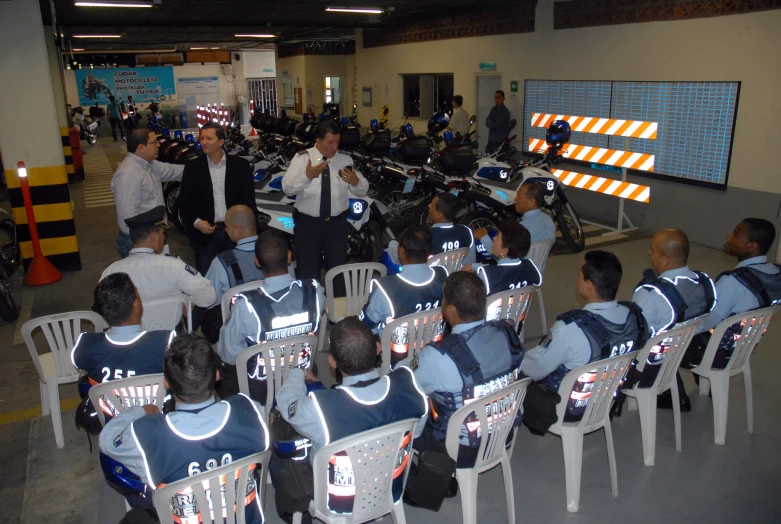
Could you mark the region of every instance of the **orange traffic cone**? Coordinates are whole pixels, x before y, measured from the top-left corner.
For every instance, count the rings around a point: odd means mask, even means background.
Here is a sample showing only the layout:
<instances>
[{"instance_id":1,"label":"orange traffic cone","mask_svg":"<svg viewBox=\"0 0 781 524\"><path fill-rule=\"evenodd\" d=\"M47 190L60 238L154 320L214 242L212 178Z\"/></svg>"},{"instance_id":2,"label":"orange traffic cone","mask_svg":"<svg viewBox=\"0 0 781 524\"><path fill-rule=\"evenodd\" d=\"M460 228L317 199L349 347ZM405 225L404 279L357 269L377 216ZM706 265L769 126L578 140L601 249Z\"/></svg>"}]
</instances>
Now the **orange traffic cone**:
<instances>
[{"instance_id":1,"label":"orange traffic cone","mask_svg":"<svg viewBox=\"0 0 781 524\"><path fill-rule=\"evenodd\" d=\"M248 136L257 136L257 133L254 127L255 126L251 126L251 131Z\"/></svg>"},{"instance_id":2,"label":"orange traffic cone","mask_svg":"<svg viewBox=\"0 0 781 524\"><path fill-rule=\"evenodd\" d=\"M42 254L32 204L27 173L24 162L18 162L18 171L27 218L28 227L34 252L33 258L26 272L24 279L24 283L31 286L44 285L56 282L62 278L62 275L46 257Z\"/></svg>"}]
</instances>

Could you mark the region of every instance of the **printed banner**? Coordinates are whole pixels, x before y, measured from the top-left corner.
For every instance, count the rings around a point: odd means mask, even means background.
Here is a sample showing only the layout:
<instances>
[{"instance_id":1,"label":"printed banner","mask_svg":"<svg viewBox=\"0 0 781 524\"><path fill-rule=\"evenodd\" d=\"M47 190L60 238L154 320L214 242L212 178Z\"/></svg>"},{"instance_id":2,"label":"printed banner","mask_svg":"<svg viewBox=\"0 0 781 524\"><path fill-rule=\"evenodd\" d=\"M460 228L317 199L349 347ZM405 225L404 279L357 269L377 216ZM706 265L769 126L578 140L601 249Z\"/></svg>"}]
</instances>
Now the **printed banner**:
<instances>
[{"instance_id":1,"label":"printed banner","mask_svg":"<svg viewBox=\"0 0 781 524\"><path fill-rule=\"evenodd\" d=\"M136 103L150 103L154 101L160 102L177 98L176 94L173 70L173 66L156 67L101 69L80 69L75 71L80 105L87 107L93 105L97 102L102 106L109 102L108 96L114 96L120 101L125 101L130 94Z\"/></svg>"}]
</instances>

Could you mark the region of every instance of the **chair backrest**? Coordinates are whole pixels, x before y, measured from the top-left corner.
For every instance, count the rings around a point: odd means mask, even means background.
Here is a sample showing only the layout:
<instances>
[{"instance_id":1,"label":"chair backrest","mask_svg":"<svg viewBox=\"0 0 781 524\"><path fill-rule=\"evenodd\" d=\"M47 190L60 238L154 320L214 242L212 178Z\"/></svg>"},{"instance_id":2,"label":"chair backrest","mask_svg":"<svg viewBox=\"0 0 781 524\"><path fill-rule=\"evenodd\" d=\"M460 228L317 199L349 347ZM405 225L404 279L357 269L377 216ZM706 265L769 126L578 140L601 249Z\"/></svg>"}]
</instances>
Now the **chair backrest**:
<instances>
[{"instance_id":1,"label":"chair backrest","mask_svg":"<svg viewBox=\"0 0 781 524\"><path fill-rule=\"evenodd\" d=\"M541 241L532 243L526 258L531 259L540 271L542 271L544 267L550 251L556 239L551 240Z\"/></svg>"},{"instance_id":2,"label":"chair backrest","mask_svg":"<svg viewBox=\"0 0 781 524\"><path fill-rule=\"evenodd\" d=\"M222 322L224 326L227 322L228 317L229 318L231 302L234 296L240 293L257 289L262 285L262 280L253 281L238 285L225 291L221 299L221 306Z\"/></svg>"},{"instance_id":3,"label":"chair backrest","mask_svg":"<svg viewBox=\"0 0 781 524\"><path fill-rule=\"evenodd\" d=\"M162 410L166 391L163 384L164 374L150 374L109 381L93 386L89 391L90 401L95 409L101 424L105 425L105 416L106 410L113 417L133 407L154 404Z\"/></svg>"},{"instance_id":4,"label":"chair backrest","mask_svg":"<svg viewBox=\"0 0 781 524\"><path fill-rule=\"evenodd\" d=\"M428 344L442 334L444 323L441 307L423 311L404 316L391 322L384 327L381 338L382 356L382 364L380 374L384 375L390 372L391 352L391 344L393 333L396 329L406 330L406 338L408 342L408 357L413 357Z\"/></svg>"},{"instance_id":5,"label":"chair backrest","mask_svg":"<svg viewBox=\"0 0 781 524\"><path fill-rule=\"evenodd\" d=\"M459 270L462 266L465 258L470 252L470 247L466 247L444 252L433 256L427 260L427 266L430 267L437 265L445 267L448 273L449 274Z\"/></svg>"},{"instance_id":6,"label":"chair backrest","mask_svg":"<svg viewBox=\"0 0 781 524\"><path fill-rule=\"evenodd\" d=\"M469 402L454 413L448 423L445 442L448 453L453 459L457 460L459 448L459 442L464 424L469 417L476 418L480 426L480 443L474 468L479 471L493 467L502 457L506 451L505 443L509 432L512 428L524 399L528 387L532 379L528 377L517 381L492 393Z\"/></svg>"},{"instance_id":7,"label":"chair backrest","mask_svg":"<svg viewBox=\"0 0 781 524\"><path fill-rule=\"evenodd\" d=\"M729 317L717 325L711 337L700 365L711 367L720 343L725 333L735 324L740 324L740 331L732 337L736 338L730 359L724 369L730 374L742 370L754 349L761 339L774 315L781 309L781 305L775 305L770 307L755 310Z\"/></svg>"},{"instance_id":8,"label":"chair backrest","mask_svg":"<svg viewBox=\"0 0 781 524\"><path fill-rule=\"evenodd\" d=\"M411 436L418 419L409 419L366 431L336 441L320 448L315 455L313 462L314 484L314 517L327 522L330 517L344 517L344 514L331 513L328 507L328 499L327 486L329 477L328 468L332 457L340 452L345 452L349 460L353 472L352 485L356 488L352 514L349 522L364 522L376 519L392 511L394 506L392 489L394 473L399 465L398 460L400 456L404 457L403 485L405 486L411 460L411 438L404 438L407 433Z\"/></svg>"},{"instance_id":9,"label":"chair backrest","mask_svg":"<svg viewBox=\"0 0 781 524\"><path fill-rule=\"evenodd\" d=\"M511 321L517 330L520 323L525 317L531 305L532 297L536 289L535 285L518 288L504 291L490 295L487 299L487 311L486 320L507 319Z\"/></svg>"},{"instance_id":10,"label":"chair backrest","mask_svg":"<svg viewBox=\"0 0 781 524\"><path fill-rule=\"evenodd\" d=\"M183 293L161 296L143 301L143 305L144 311L141 324L144 330L174 330L182 317L183 306L188 313L187 316L187 332L191 333L192 329L191 296Z\"/></svg>"},{"instance_id":11,"label":"chair backrest","mask_svg":"<svg viewBox=\"0 0 781 524\"><path fill-rule=\"evenodd\" d=\"M245 502L253 483L255 488L254 498L261 497L261 492L266 487L255 481L253 471L256 464L260 464L263 470L267 469L271 451L267 450L232 462L226 465L209 470L167 485L155 491L153 497L154 505L161 524L174 524L172 512L176 509L180 515L197 516L202 508L222 508L222 511L207 511L200 514L202 524L245 523ZM219 499L214 500L216 494ZM181 522L178 518L176 522Z\"/></svg>"},{"instance_id":12,"label":"chair backrest","mask_svg":"<svg viewBox=\"0 0 781 524\"><path fill-rule=\"evenodd\" d=\"M71 358L71 351L80 334L86 330L82 328L82 320L94 325L94 332L103 332L107 326L104 320L99 314L89 311L77 311L67 313L45 316L30 320L24 323L21 329L23 338L34 363L40 379L44 379L44 373L36 346L32 335L35 330L40 327L48 344L50 351L53 355L56 368L56 376L61 378L78 376L78 371L73 365Z\"/></svg>"},{"instance_id":13,"label":"chair backrest","mask_svg":"<svg viewBox=\"0 0 781 524\"><path fill-rule=\"evenodd\" d=\"M372 262L365 263L346 264L332 268L325 274L325 288L328 317L330 321L337 322L342 319L337 317L334 299L334 279L339 275L344 275L346 307L344 317L358 315L369 298L371 281L375 277L374 273L379 273L379 277L387 276L387 268L383 264Z\"/></svg>"},{"instance_id":14,"label":"chair backrest","mask_svg":"<svg viewBox=\"0 0 781 524\"><path fill-rule=\"evenodd\" d=\"M280 389L291 368L299 367L302 352L308 344L310 355L315 355L318 337L314 335L303 335L255 345L243 350L237 357L236 364L240 392L250 397L250 385L247 370L248 363L260 355L264 370L267 393L264 408L267 421L276 393ZM268 362L273 371L269 381Z\"/></svg>"},{"instance_id":15,"label":"chair backrest","mask_svg":"<svg viewBox=\"0 0 781 524\"><path fill-rule=\"evenodd\" d=\"M654 383L651 387L666 390L668 385L674 380L681 361L700 323L704 320L704 315L690 321L681 323L669 330L649 339L643 348L636 354L637 370L642 372L647 364L648 357L655 346L661 346L660 351L667 347Z\"/></svg>"},{"instance_id":16,"label":"chair backrest","mask_svg":"<svg viewBox=\"0 0 781 524\"><path fill-rule=\"evenodd\" d=\"M561 399L556 408L558 419L551 428L552 432L559 433L563 423L570 395L576 382L583 375L594 374L594 379L586 407L581 419L575 422L565 422L569 425L582 425L584 433L602 427L609 422L609 413L615 393L625 376L629 366L636 356L637 352L629 352L624 354L590 363L570 371L563 379L558 390Z\"/></svg>"}]
</instances>

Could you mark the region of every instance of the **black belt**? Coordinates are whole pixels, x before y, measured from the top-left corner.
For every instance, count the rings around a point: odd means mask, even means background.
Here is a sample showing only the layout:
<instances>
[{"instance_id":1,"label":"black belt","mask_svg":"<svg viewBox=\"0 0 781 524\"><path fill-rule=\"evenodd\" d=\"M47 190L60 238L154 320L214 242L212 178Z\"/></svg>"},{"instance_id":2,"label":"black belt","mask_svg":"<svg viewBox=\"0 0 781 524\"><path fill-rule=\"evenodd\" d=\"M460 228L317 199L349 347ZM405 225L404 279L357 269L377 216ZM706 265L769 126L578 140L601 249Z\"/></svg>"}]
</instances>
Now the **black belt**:
<instances>
[{"instance_id":1,"label":"black belt","mask_svg":"<svg viewBox=\"0 0 781 524\"><path fill-rule=\"evenodd\" d=\"M298 220L299 218L303 218L327 222L331 220L346 218L349 214L349 209L337 215L333 215L329 217L314 217L301 212L295 208L293 215L294 220Z\"/></svg>"}]
</instances>

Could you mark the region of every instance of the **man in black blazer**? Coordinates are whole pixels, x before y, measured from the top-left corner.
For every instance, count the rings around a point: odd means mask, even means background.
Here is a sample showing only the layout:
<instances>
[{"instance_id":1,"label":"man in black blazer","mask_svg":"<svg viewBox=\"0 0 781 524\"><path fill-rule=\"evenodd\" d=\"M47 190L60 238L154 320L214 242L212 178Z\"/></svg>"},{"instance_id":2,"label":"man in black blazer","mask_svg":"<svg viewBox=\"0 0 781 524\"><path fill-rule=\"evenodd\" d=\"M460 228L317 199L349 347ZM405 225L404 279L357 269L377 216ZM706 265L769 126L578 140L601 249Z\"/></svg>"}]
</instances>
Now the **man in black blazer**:
<instances>
[{"instance_id":1,"label":"man in black blazer","mask_svg":"<svg viewBox=\"0 0 781 524\"><path fill-rule=\"evenodd\" d=\"M219 252L234 248L225 230L224 219L227 209L239 204L247 205L257 215L252 168L250 163L239 157L226 155L222 148L225 141L225 133L222 127L215 123L209 123L202 127L200 141L204 155L187 163L183 174L178 204L187 233L196 255L196 267L201 274L206 273L213 259Z\"/></svg>"}]
</instances>

